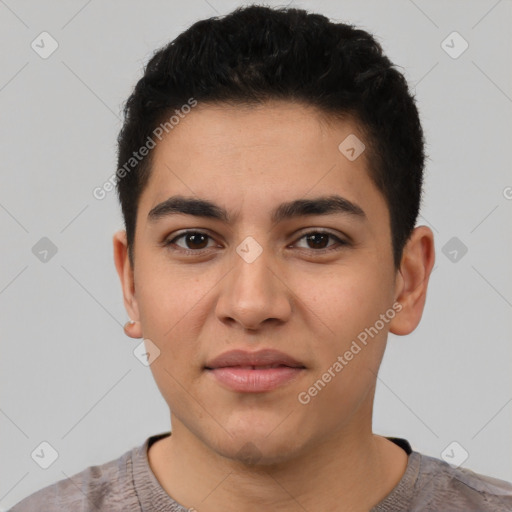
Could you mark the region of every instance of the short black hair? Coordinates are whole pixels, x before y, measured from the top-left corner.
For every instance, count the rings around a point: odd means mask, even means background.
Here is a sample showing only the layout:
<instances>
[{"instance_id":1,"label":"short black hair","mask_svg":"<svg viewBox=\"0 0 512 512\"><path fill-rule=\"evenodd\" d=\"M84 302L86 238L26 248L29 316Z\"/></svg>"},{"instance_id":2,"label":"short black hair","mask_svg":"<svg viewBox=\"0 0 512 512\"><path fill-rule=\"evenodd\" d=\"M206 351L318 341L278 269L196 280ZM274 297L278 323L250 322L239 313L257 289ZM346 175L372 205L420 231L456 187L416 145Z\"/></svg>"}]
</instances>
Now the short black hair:
<instances>
[{"instance_id":1,"label":"short black hair","mask_svg":"<svg viewBox=\"0 0 512 512\"><path fill-rule=\"evenodd\" d=\"M332 22L324 16L295 8L273 8L255 5L236 8L231 14L198 21L165 46L154 53L124 107L124 123L118 137L118 153L117 190L124 218L130 260L133 266L136 219L139 200L150 176L152 151L138 161L133 171L127 170L126 163L133 158L133 153L154 139L155 129L180 112L193 101L208 104L224 104L246 106L262 104L270 100L287 100L315 107L329 118L353 118L363 132L370 177L384 196L389 210L395 268L399 267L403 249L415 226L420 205L424 162L424 138L415 101L404 77L384 54L381 46L370 33L349 24Z\"/></svg>"}]
</instances>

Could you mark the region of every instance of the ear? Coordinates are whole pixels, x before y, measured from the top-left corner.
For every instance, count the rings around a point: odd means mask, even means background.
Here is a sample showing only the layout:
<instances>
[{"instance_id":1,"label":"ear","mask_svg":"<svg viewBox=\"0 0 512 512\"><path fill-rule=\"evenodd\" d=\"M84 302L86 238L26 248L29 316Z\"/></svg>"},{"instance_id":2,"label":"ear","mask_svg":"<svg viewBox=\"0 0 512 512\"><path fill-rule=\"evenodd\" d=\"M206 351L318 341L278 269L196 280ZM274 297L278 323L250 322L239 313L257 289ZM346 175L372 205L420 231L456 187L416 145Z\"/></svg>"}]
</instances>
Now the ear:
<instances>
[{"instance_id":1,"label":"ear","mask_svg":"<svg viewBox=\"0 0 512 512\"><path fill-rule=\"evenodd\" d=\"M404 248L400 268L397 274L395 300L403 307L390 323L390 332L397 335L405 335L411 333L420 322L424 308L428 283L435 260L434 238L431 229L425 226L416 227Z\"/></svg>"},{"instance_id":2,"label":"ear","mask_svg":"<svg viewBox=\"0 0 512 512\"><path fill-rule=\"evenodd\" d=\"M138 307L136 298L133 269L129 260L126 233L125 229L115 233L113 237L114 262L120 279L123 292L124 304L127 312L131 320L136 322L125 329L126 334L133 338L141 338L142 336Z\"/></svg>"}]
</instances>

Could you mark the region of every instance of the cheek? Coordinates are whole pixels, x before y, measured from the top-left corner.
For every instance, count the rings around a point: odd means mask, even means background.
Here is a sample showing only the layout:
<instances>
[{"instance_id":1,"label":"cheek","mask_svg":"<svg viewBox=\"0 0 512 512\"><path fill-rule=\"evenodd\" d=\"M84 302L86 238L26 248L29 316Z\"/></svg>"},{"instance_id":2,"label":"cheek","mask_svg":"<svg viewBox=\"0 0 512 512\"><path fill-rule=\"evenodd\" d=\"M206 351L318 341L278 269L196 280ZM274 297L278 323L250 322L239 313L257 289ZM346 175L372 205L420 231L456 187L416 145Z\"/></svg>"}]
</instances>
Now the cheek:
<instances>
[{"instance_id":1,"label":"cheek","mask_svg":"<svg viewBox=\"0 0 512 512\"><path fill-rule=\"evenodd\" d=\"M320 382L318 386L322 389L316 401L317 406L329 409L336 402L336 412L351 410L366 396L374 381L382 358L386 342L388 323L382 324L379 317L390 308L389 295L390 284L381 277L388 274L373 270L371 266L364 264L359 269L355 266L340 267L335 271L324 277L306 278L301 282L300 295L309 312L309 317L317 326L309 328L317 333L309 340L317 363L312 375L311 384L319 380L328 381L324 388ZM379 329L375 330L375 323L379 321Z\"/></svg>"},{"instance_id":2,"label":"cheek","mask_svg":"<svg viewBox=\"0 0 512 512\"><path fill-rule=\"evenodd\" d=\"M303 274L301 280L297 282L295 289L300 300L317 320L319 327L324 335L319 339L323 342L326 338L332 341L331 346L337 351L341 350L354 339L366 328L374 324L380 314L385 312L390 306L390 283L383 278L384 272L374 271L370 265L365 264L360 266L340 266L327 274Z\"/></svg>"},{"instance_id":3,"label":"cheek","mask_svg":"<svg viewBox=\"0 0 512 512\"><path fill-rule=\"evenodd\" d=\"M312 369L311 378L306 380L300 390L302 398L309 401L308 407L317 412L309 416L313 418L321 416L323 427L328 430L349 420L351 416L357 412L365 414L370 404L376 377L386 345L386 329L382 329L377 332L364 330L371 328L386 309L383 300L374 294L378 293L370 281L365 287L361 282L350 284L340 279L336 281L330 280L329 290L315 296L310 305L315 317L319 317L317 335L310 340L312 350L315 355L315 365ZM319 333L327 333L323 337Z\"/></svg>"},{"instance_id":4,"label":"cheek","mask_svg":"<svg viewBox=\"0 0 512 512\"><path fill-rule=\"evenodd\" d=\"M202 327L208 313L210 296L205 292L212 288L208 284L208 280L183 275L178 269L174 268L171 273L170 269L141 273L140 283L137 293L143 336L151 340L160 350L159 356L151 365L151 369L158 386L166 399L179 400L179 394L175 391L180 389L180 385L187 387L199 374L201 351L200 343ZM169 398L168 393L177 394Z\"/></svg>"},{"instance_id":5,"label":"cheek","mask_svg":"<svg viewBox=\"0 0 512 512\"><path fill-rule=\"evenodd\" d=\"M205 290L210 289L207 285L207 279L191 276L178 266L147 265L143 270L139 272L136 293L144 334L151 335L160 338L172 337L179 324L189 316L200 310L201 306L201 299L205 294Z\"/></svg>"},{"instance_id":6,"label":"cheek","mask_svg":"<svg viewBox=\"0 0 512 512\"><path fill-rule=\"evenodd\" d=\"M201 366L199 342L205 304L208 299L205 295L206 285L204 281L200 283L197 279L181 276L179 272L160 271L146 273L143 285L139 289L137 293L143 336L150 339L160 350L159 355L150 366L155 381L166 402L178 410L187 407L187 393L183 393L184 389L191 390L191 385L199 375ZM200 415L202 411L195 411L194 414Z\"/></svg>"}]
</instances>

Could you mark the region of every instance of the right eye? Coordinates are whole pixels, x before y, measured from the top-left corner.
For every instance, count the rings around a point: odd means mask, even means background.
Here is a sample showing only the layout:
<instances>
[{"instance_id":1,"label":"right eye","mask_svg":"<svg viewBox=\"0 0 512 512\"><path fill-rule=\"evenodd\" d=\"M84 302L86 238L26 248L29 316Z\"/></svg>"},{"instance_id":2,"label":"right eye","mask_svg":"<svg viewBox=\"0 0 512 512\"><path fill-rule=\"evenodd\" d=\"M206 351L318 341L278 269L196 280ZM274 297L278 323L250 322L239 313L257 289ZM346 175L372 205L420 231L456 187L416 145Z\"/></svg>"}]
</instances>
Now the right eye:
<instances>
[{"instance_id":1,"label":"right eye","mask_svg":"<svg viewBox=\"0 0 512 512\"><path fill-rule=\"evenodd\" d=\"M172 246L177 246L178 248L186 253L198 253L203 250L211 248L207 246L208 240L209 238L213 243L213 238L206 233L200 231L188 230L171 239L167 240L164 244L165 246L175 250ZM177 242L183 239L184 246Z\"/></svg>"}]
</instances>

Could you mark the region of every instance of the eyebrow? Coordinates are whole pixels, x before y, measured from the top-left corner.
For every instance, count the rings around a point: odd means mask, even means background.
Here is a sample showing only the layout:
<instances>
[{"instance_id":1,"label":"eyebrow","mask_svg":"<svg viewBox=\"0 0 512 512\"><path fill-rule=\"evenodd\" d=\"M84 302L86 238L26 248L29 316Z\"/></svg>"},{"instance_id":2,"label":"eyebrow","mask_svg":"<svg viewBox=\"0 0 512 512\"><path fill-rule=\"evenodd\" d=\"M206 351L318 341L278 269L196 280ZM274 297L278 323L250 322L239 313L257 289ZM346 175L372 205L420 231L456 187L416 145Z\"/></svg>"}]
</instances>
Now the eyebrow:
<instances>
[{"instance_id":1,"label":"eyebrow","mask_svg":"<svg viewBox=\"0 0 512 512\"><path fill-rule=\"evenodd\" d=\"M272 211L271 219L274 224L290 219L298 217L319 215L346 214L362 219L366 219L366 214L360 206L338 195L332 195L308 199L299 199L281 204ZM172 196L151 209L148 215L148 221L153 223L161 219L172 215L181 214L218 220L228 223L234 220L224 208L209 200L192 197Z\"/></svg>"}]
</instances>

